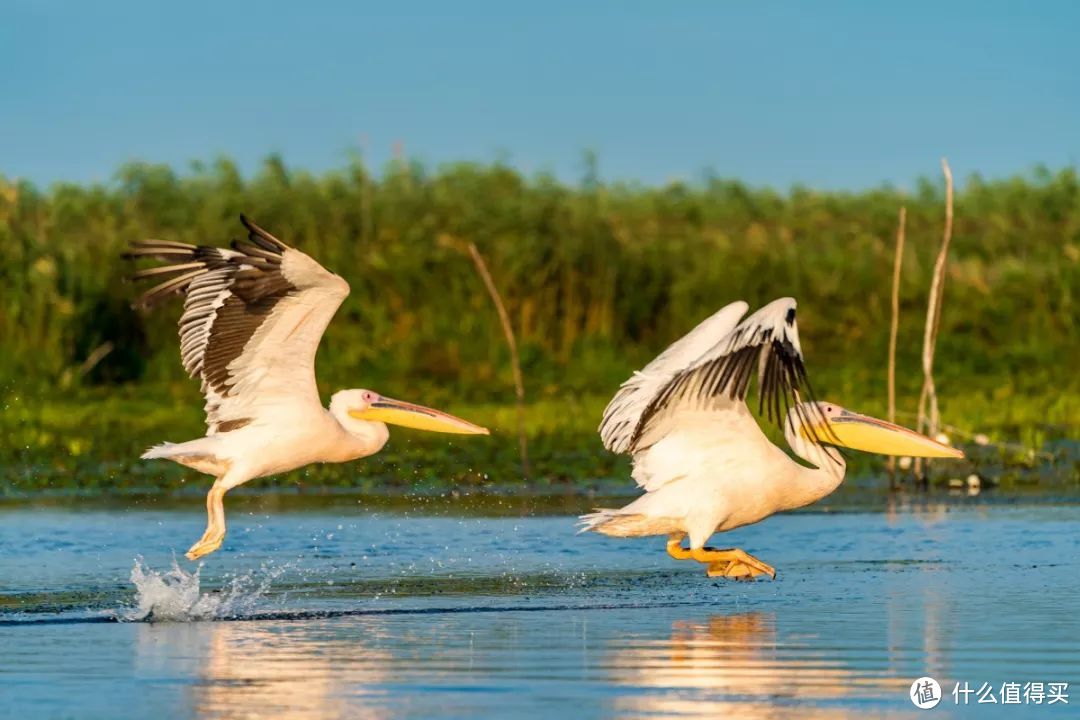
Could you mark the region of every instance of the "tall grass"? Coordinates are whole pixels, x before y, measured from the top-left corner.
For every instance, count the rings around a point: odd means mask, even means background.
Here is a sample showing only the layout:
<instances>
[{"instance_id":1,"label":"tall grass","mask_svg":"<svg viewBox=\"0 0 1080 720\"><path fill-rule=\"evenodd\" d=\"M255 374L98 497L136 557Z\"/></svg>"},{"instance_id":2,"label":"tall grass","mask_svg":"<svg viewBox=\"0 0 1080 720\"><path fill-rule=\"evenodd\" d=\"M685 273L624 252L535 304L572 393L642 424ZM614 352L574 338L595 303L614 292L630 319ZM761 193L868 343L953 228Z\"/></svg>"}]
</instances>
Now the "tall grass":
<instances>
[{"instance_id":1,"label":"tall grass","mask_svg":"<svg viewBox=\"0 0 1080 720\"><path fill-rule=\"evenodd\" d=\"M627 374L719 306L741 297L756 306L783 294L798 297L804 348L820 394L853 404L885 395L894 223L899 205L907 206L907 237L899 295L902 318L916 318L925 304L941 226L942 186L924 180L912 196L887 188L854 193L759 189L715 177L657 187L600 182L591 176L578 187L496 165L458 164L433 170L399 160L375 177L358 157L334 172L313 176L272 157L249 179L226 158L182 173L161 165L127 164L108 185L57 185L45 190L0 179L0 381L3 394L47 397L63 384L178 386L182 379L174 333L178 307L142 316L129 308L136 289L122 281L128 271L118 254L130 240L151 237L217 245L239 235L240 211L350 280L353 292L329 331L318 362L324 389L368 384L388 393L484 402L512 402L511 368L482 283L446 237L475 242L496 276L518 339L528 394L534 398L610 393ZM1075 168L991 182L971 176L957 194L953 246L935 366L946 421L950 397L976 393L992 398L1079 392L1075 358L1080 357L1080 183ZM912 408L919 389L919 326L911 321L898 329L899 407ZM115 347L80 379L77 370L106 341Z\"/></svg>"}]
</instances>

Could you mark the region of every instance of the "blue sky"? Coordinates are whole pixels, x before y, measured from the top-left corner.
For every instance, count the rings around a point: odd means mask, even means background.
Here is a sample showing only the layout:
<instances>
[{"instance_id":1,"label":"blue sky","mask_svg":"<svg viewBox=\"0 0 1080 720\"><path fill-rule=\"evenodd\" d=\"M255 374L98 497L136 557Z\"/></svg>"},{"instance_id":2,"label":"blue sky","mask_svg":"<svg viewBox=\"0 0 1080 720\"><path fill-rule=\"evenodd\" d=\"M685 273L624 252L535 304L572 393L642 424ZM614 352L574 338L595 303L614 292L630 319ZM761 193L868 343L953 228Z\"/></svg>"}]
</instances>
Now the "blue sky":
<instances>
[{"instance_id":1,"label":"blue sky","mask_svg":"<svg viewBox=\"0 0 1080 720\"><path fill-rule=\"evenodd\" d=\"M908 188L919 175L937 175L939 158L946 154L960 177L976 171L992 177L1026 171L1039 162L1056 168L1080 161L1080 2L953 2L467 2L75 2L6 0L0 38L0 174L38 182L108 180L118 165L133 158L185 166L226 153L249 172L270 152L280 152L288 164L317 171L342 165L349 147L366 147L366 155L380 167L400 142L409 156L429 163L502 158L529 172L549 169L568 181L581 176L583 149L597 151L602 176L654 183L699 177L704 169L757 184L855 189L887 182Z\"/></svg>"}]
</instances>

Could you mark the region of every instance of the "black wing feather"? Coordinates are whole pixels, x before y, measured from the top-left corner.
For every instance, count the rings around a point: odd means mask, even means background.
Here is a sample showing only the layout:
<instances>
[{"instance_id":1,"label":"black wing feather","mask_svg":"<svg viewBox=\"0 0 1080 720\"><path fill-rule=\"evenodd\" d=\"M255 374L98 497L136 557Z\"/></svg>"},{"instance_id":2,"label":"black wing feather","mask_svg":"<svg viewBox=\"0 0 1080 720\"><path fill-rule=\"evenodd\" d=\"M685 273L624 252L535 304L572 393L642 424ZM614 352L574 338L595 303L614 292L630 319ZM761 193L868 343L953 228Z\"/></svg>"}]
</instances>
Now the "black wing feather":
<instances>
[{"instance_id":1,"label":"black wing feather","mask_svg":"<svg viewBox=\"0 0 1080 720\"><path fill-rule=\"evenodd\" d=\"M633 433L630 445L631 453L642 449L642 441L669 406L683 403L704 408L712 400L724 397L734 401L746 401L755 368L758 374L758 411L783 430L783 425L792 407L815 443L828 439L818 436L814 426L828 427L815 398L798 345L794 301L790 307L772 323L774 316L755 314L736 327L717 347L717 352L708 354L702 360L674 376L652 400L643 412Z\"/></svg>"}]
</instances>

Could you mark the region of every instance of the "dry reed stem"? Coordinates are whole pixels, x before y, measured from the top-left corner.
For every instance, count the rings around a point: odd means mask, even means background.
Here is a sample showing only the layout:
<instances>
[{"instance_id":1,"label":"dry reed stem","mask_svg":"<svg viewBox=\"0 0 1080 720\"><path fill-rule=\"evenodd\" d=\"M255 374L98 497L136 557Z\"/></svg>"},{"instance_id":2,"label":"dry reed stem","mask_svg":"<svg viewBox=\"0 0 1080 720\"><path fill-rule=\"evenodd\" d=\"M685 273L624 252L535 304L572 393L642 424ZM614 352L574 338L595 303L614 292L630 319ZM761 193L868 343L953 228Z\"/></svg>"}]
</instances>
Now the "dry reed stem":
<instances>
[{"instance_id":1,"label":"dry reed stem","mask_svg":"<svg viewBox=\"0 0 1080 720\"><path fill-rule=\"evenodd\" d=\"M66 388L70 386L75 378L81 379L94 369L97 365L115 349L114 343L110 341L106 341L95 348L80 365L73 374L71 368L66 369L60 379L60 383L61 387Z\"/></svg>"},{"instance_id":2,"label":"dry reed stem","mask_svg":"<svg viewBox=\"0 0 1080 720\"><path fill-rule=\"evenodd\" d=\"M896 354L899 320L899 291L905 235L906 217L906 207L902 206L899 211L893 270L893 279L891 301L891 320L889 344L888 369L888 421L895 423L896 405L895 377L896 365ZM890 486L895 489L896 457L890 456L888 460L888 470L890 478Z\"/></svg>"},{"instance_id":3,"label":"dry reed stem","mask_svg":"<svg viewBox=\"0 0 1080 720\"><path fill-rule=\"evenodd\" d=\"M954 195L953 178L947 159L943 158L941 162L946 184L946 197L945 220L942 244L935 263L927 311L922 359L924 378L918 408L918 430L932 436L937 435L940 420L937 397L932 373L934 356L940 321L947 257L952 234L953 222L953 201ZM917 476L922 475L923 465L922 459L916 459L915 470Z\"/></svg>"},{"instance_id":4,"label":"dry reed stem","mask_svg":"<svg viewBox=\"0 0 1080 720\"><path fill-rule=\"evenodd\" d=\"M484 260L474 242L468 242L467 248L478 271L496 308L511 356L512 369L517 401L517 419L520 456L523 476L527 480L531 474L529 462L525 424L525 395L523 381L515 335L505 306Z\"/></svg>"}]
</instances>

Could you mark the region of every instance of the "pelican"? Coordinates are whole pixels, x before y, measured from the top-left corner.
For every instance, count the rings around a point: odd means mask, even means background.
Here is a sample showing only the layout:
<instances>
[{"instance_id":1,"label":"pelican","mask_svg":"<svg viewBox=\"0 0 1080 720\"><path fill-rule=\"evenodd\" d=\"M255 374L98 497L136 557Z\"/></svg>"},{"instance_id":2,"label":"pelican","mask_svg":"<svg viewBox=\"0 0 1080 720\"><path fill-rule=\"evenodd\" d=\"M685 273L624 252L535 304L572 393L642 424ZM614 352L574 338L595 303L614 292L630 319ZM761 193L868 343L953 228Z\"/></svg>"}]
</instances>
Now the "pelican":
<instances>
[{"instance_id":1,"label":"pelican","mask_svg":"<svg viewBox=\"0 0 1080 720\"><path fill-rule=\"evenodd\" d=\"M186 295L179 325L181 362L191 377L201 379L208 430L205 437L180 443L164 442L144 452L142 459L167 459L216 478L207 496L208 525L204 534L185 554L192 561L219 549L226 533L223 498L227 491L248 481L320 462L346 462L377 453L389 439L388 424L430 431L463 434L487 434L489 430L443 412L386 397L367 389L346 389L332 395L328 408L322 408L314 370L315 354L326 327L349 292L349 284L304 253L290 247L241 215L248 237L246 241L232 241L231 249L161 240L134 241L126 255L131 259L150 258L167 263L135 272L135 278L151 278L162 281L142 295L136 306L147 308L174 294Z\"/></svg>"},{"instance_id":2,"label":"pelican","mask_svg":"<svg viewBox=\"0 0 1080 720\"><path fill-rule=\"evenodd\" d=\"M796 300L782 297L740 321L750 307L744 301L733 302L712 315L625 382L605 409L599 431L606 449L633 456L633 478L646 493L621 509L600 509L581 517L582 530L618 537L667 535L667 554L678 560L692 559L707 566L707 575L751 580L763 574L775 579L775 568L738 548L716 549L704 546L709 536L761 521L774 513L808 506L833 492L844 479L846 464L836 446L883 454L930 457L962 457L964 453L905 428L844 409L833 402L814 402L804 364L796 321ZM767 439L745 402L754 369L757 373L759 413L780 424L791 450L808 464L801 464Z\"/></svg>"}]
</instances>

